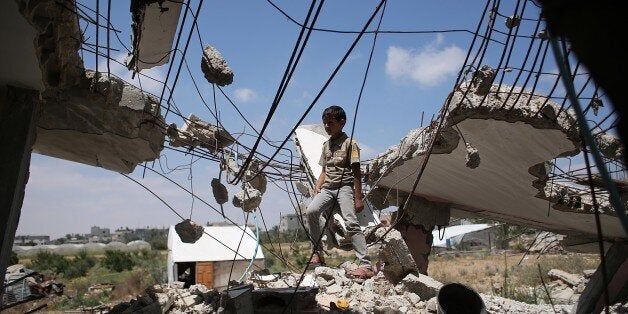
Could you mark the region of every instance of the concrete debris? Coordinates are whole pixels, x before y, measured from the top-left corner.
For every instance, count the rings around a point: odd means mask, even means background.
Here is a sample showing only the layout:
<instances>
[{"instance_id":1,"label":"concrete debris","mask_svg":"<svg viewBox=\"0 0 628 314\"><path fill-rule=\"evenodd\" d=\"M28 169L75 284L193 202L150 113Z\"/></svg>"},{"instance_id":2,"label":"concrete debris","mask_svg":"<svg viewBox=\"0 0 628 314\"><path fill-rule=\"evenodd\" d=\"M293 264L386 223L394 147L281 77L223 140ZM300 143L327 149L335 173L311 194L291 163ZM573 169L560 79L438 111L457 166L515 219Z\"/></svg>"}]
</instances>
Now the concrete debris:
<instances>
[{"instance_id":1,"label":"concrete debris","mask_svg":"<svg viewBox=\"0 0 628 314\"><path fill-rule=\"evenodd\" d=\"M410 196L410 199L404 208L405 216L405 220L409 223L426 226L447 225L450 218L451 205L446 203L430 201L423 197L416 195L410 195L405 191L390 189L382 187L375 187L366 196L369 201L375 208L379 210L394 206L398 207L406 203L406 199Z\"/></svg>"},{"instance_id":2,"label":"concrete debris","mask_svg":"<svg viewBox=\"0 0 628 314\"><path fill-rule=\"evenodd\" d=\"M174 147L202 147L207 149L214 153L223 148L231 145L236 141L224 128L210 124L191 114L185 122L182 128L176 132L169 128L167 132L170 138L170 145Z\"/></svg>"},{"instance_id":3,"label":"concrete debris","mask_svg":"<svg viewBox=\"0 0 628 314\"><path fill-rule=\"evenodd\" d=\"M590 106L593 111L594 115L597 116L601 107L604 107L604 105L601 99L596 97L592 99L591 98Z\"/></svg>"},{"instance_id":4,"label":"concrete debris","mask_svg":"<svg viewBox=\"0 0 628 314\"><path fill-rule=\"evenodd\" d=\"M521 19L521 17L514 15L507 17L505 21L505 25L510 29L514 28L519 26Z\"/></svg>"},{"instance_id":5,"label":"concrete debris","mask_svg":"<svg viewBox=\"0 0 628 314\"><path fill-rule=\"evenodd\" d=\"M541 30L537 35L537 37L543 40L545 40L549 38L547 30Z\"/></svg>"},{"instance_id":6,"label":"concrete debris","mask_svg":"<svg viewBox=\"0 0 628 314\"><path fill-rule=\"evenodd\" d=\"M262 200L262 193L258 190L250 187L246 187L246 188L240 191L234 195L232 202L235 207L241 208L246 212L251 212L255 210L260 204Z\"/></svg>"},{"instance_id":7,"label":"concrete debris","mask_svg":"<svg viewBox=\"0 0 628 314\"><path fill-rule=\"evenodd\" d=\"M483 65L481 69L475 72L474 73L471 81L471 85L474 90L475 94L483 96L487 95L489 93L497 71L488 65Z\"/></svg>"},{"instance_id":8,"label":"concrete debris","mask_svg":"<svg viewBox=\"0 0 628 314\"><path fill-rule=\"evenodd\" d=\"M582 282L582 280L580 276L573 274L568 273L564 271L556 269L553 269L548 272L548 276L552 279L555 280L560 280L565 283L569 285L571 287L577 286L578 284Z\"/></svg>"},{"instance_id":9,"label":"concrete debris","mask_svg":"<svg viewBox=\"0 0 628 314\"><path fill-rule=\"evenodd\" d=\"M221 183L219 179L215 178L213 178L211 182L212 192L215 199L218 204L222 204L226 203L229 199L228 193L227 189L224 184Z\"/></svg>"},{"instance_id":10,"label":"concrete debris","mask_svg":"<svg viewBox=\"0 0 628 314\"><path fill-rule=\"evenodd\" d=\"M480 163L480 156L478 150L472 146L468 143L466 143L466 148L465 165L469 168L474 169L478 167Z\"/></svg>"},{"instance_id":11,"label":"concrete debris","mask_svg":"<svg viewBox=\"0 0 628 314\"><path fill-rule=\"evenodd\" d=\"M312 190L308 186L306 183L299 181L295 183L295 187L296 186L298 192L302 194L304 197L308 198L312 196L313 194Z\"/></svg>"},{"instance_id":12,"label":"concrete debris","mask_svg":"<svg viewBox=\"0 0 628 314\"><path fill-rule=\"evenodd\" d=\"M33 40L41 69L43 82L46 89L65 88L72 87L80 84L84 72L83 63L78 52L81 45L81 32L74 8L69 9L53 0L44 0L40 1L28 1L27 6L24 0L18 7L21 13L30 23L37 32L35 40ZM87 100L84 104L90 104ZM72 7L71 3L67 4Z\"/></svg>"},{"instance_id":13,"label":"concrete debris","mask_svg":"<svg viewBox=\"0 0 628 314\"><path fill-rule=\"evenodd\" d=\"M377 238L382 238L382 245L379 252L379 259L383 266L382 271L388 279L394 283L397 283L407 275L411 273L418 273L419 271L409 250L404 240L399 231L392 229L380 228L374 232Z\"/></svg>"},{"instance_id":14,"label":"concrete debris","mask_svg":"<svg viewBox=\"0 0 628 314\"><path fill-rule=\"evenodd\" d=\"M594 269L590 269L586 270L583 270L583 274L586 279L590 279L592 277L596 270Z\"/></svg>"},{"instance_id":15,"label":"concrete debris","mask_svg":"<svg viewBox=\"0 0 628 314\"><path fill-rule=\"evenodd\" d=\"M263 172L259 172L260 164L259 160L252 160L247 170L244 175L244 182L248 183L251 187L259 191L263 194L265 193L267 186L267 178Z\"/></svg>"},{"instance_id":16,"label":"concrete debris","mask_svg":"<svg viewBox=\"0 0 628 314\"><path fill-rule=\"evenodd\" d=\"M157 284L147 288L145 296L139 296L129 302L123 302L112 307L109 313L130 313L134 312L153 313L213 313L218 311L220 298L219 294L216 290L207 288L200 284L194 285L186 289L175 287L169 287L165 284Z\"/></svg>"},{"instance_id":17,"label":"concrete debris","mask_svg":"<svg viewBox=\"0 0 628 314\"><path fill-rule=\"evenodd\" d=\"M204 232L204 227L195 223L189 219L187 219L175 225L175 230L181 239L182 242L187 243L194 243L200 239Z\"/></svg>"},{"instance_id":18,"label":"concrete debris","mask_svg":"<svg viewBox=\"0 0 628 314\"><path fill-rule=\"evenodd\" d=\"M417 294L421 299L425 300L429 299L437 295L439 290L443 285L443 284L428 276L421 274L416 275L412 274L409 274L401 280L401 284L404 286L405 290Z\"/></svg>"},{"instance_id":19,"label":"concrete debris","mask_svg":"<svg viewBox=\"0 0 628 314\"><path fill-rule=\"evenodd\" d=\"M594 136L594 140L601 152L605 157L616 161L623 162L624 154L624 148L621 142L621 140L609 134L604 132L600 132Z\"/></svg>"},{"instance_id":20,"label":"concrete debris","mask_svg":"<svg viewBox=\"0 0 628 314\"><path fill-rule=\"evenodd\" d=\"M231 84L233 81L233 72L228 66L226 61L217 49L209 45L206 45L203 50L203 56L201 62L201 68L206 78L209 83L216 84L220 86L225 86Z\"/></svg>"},{"instance_id":21,"label":"concrete debris","mask_svg":"<svg viewBox=\"0 0 628 314\"><path fill-rule=\"evenodd\" d=\"M183 4L179 2L148 0L150 1L131 1L130 9L132 16L133 46L133 50L128 59L127 66L130 70L137 71L150 68L168 63L177 26L180 13Z\"/></svg>"},{"instance_id":22,"label":"concrete debris","mask_svg":"<svg viewBox=\"0 0 628 314\"><path fill-rule=\"evenodd\" d=\"M158 158L163 146L164 136L163 132L164 124L158 100L135 87L112 75L110 79L105 75L100 75L88 70L81 77L78 85L62 90L47 90L44 94L45 104L40 107L41 111L37 123L37 138L32 150L38 153L77 162L100 167L118 172L131 173L137 164Z\"/></svg>"}]
</instances>

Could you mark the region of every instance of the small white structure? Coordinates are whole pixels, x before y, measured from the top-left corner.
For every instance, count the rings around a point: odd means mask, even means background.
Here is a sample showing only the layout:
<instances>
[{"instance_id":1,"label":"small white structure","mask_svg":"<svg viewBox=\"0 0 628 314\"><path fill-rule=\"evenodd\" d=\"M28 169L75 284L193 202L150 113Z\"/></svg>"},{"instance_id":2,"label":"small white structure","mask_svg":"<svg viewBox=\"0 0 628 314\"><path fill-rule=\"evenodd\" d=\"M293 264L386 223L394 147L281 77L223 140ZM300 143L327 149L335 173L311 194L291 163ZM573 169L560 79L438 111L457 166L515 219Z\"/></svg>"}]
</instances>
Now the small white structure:
<instances>
[{"instance_id":1,"label":"small white structure","mask_svg":"<svg viewBox=\"0 0 628 314\"><path fill-rule=\"evenodd\" d=\"M253 259L252 269L265 268L263 252L257 241L256 235L246 226L208 226L204 227L205 232L196 243L184 243L171 225L168 235L168 281L169 285L176 281L183 281L186 287L195 284L203 284L208 288L213 288L220 291L227 287L233 262L233 269L230 280L238 280L246 270L249 264ZM242 237L237 256L235 252Z\"/></svg>"},{"instance_id":2,"label":"small white structure","mask_svg":"<svg viewBox=\"0 0 628 314\"><path fill-rule=\"evenodd\" d=\"M442 230L438 230L436 229L432 231L433 239L432 247L449 248L458 248L462 243L466 243L471 246L490 246L491 238L495 239L495 235L491 236L493 225L485 224L469 224L465 225L458 225L446 227Z\"/></svg>"}]
</instances>

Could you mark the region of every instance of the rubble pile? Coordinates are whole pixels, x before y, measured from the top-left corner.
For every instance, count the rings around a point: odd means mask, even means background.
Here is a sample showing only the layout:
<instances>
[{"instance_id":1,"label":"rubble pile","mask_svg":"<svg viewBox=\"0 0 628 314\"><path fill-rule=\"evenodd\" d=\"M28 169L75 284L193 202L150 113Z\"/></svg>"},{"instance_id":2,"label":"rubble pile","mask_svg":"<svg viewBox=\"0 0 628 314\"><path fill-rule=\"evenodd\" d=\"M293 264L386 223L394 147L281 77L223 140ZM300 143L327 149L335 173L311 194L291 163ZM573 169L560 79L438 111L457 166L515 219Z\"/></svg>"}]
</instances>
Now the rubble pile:
<instances>
[{"instance_id":1,"label":"rubble pile","mask_svg":"<svg viewBox=\"0 0 628 314\"><path fill-rule=\"evenodd\" d=\"M128 302L123 302L115 305L108 313L131 313L135 312L152 313L213 313L219 311L219 294L216 290L206 288L203 284L192 285L187 289L183 289L183 282L177 282L170 288L165 284L157 284L146 289L147 295L138 297Z\"/></svg>"},{"instance_id":2,"label":"rubble pile","mask_svg":"<svg viewBox=\"0 0 628 314\"><path fill-rule=\"evenodd\" d=\"M443 284L426 275L412 273L408 274L396 284L391 283L386 277L383 272L379 272L375 277L365 280L357 280L348 278L345 274L358 266L351 262L345 262L337 268L325 267L317 267L311 275L306 275L300 286L312 285L320 287L315 298L322 312L331 311L335 304L345 301L349 304L348 312L353 313L436 313L438 308L437 295ZM554 313L550 305L533 305L496 296L480 294L487 310L491 313ZM253 276L247 282L257 288L281 288L294 287L301 274L289 273L283 273L279 275ZM555 309L561 313L569 313L572 305L555 305Z\"/></svg>"}]
</instances>

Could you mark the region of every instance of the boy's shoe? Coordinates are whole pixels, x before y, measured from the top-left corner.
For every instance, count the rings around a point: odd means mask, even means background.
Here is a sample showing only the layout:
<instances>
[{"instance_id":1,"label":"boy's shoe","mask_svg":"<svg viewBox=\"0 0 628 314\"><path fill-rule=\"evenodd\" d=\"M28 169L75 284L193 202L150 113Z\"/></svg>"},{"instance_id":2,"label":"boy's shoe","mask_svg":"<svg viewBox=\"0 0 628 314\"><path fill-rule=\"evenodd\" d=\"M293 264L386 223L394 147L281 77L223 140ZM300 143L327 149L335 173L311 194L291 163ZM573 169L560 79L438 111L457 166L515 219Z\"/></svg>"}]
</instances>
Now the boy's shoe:
<instances>
[{"instance_id":1,"label":"boy's shoe","mask_svg":"<svg viewBox=\"0 0 628 314\"><path fill-rule=\"evenodd\" d=\"M348 276L355 279L368 279L374 276L375 274L372 269L369 268L364 266L360 266L354 270L347 273Z\"/></svg>"},{"instance_id":2,"label":"boy's shoe","mask_svg":"<svg viewBox=\"0 0 628 314\"><path fill-rule=\"evenodd\" d=\"M315 253L312 257L308 264L308 269L311 269L320 266L325 266L325 263L324 258L317 253Z\"/></svg>"}]
</instances>

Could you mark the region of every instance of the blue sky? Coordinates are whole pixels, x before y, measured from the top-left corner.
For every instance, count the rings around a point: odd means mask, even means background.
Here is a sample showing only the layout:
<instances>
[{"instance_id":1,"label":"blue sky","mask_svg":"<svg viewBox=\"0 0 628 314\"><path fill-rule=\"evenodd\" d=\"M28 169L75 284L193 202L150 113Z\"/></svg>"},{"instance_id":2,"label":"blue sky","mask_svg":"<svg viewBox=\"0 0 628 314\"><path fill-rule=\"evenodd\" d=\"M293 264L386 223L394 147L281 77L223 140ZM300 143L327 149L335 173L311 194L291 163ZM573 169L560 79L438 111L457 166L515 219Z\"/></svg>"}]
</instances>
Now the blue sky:
<instances>
[{"instance_id":1,"label":"blue sky","mask_svg":"<svg viewBox=\"0 0 628 314\"><path fill-rule=\"evenodd\" d=\"M470 32L440 32L421 34L379 34L371 67L357 117L353 115L373 40L373 33L364 36L332 83L305 120L305 124L320 123L320 113L327 106L337 104L343 106L349 115L348 127L356 119L355 135L362 149L363 159L372 157L398 142L408 131L419 126L422 112L426 121L439 110L452 87L472 39ZM87 233L92 225L113 228L124 227L167 226L179 222L179 218L144 189L119 174L102 169L33 154L30 177L17 234L47 234L55 238L68 233ZM234 72L234 83L224 89L254 126L259 130L267 114L300 29L264 0L247 1L205 1L198 20L202 41L218 49ZM283 140L323 85L353 41L355 34L315 32L309 41L301 60L266 134L272 140ZM388 1L380 30L428 31L460 29L474 31L485 5L484 1L400 1ZM373 0L326 1L316 27L341 30L360 30L377 4ZM149 173L142 180L142 170L139 166L133 175L159 194L182 214L200 223L223 220L220 216L198 201L193 204L189 196L156 175ZM201 160L193 164L191 180L189 168L168 174L187 188L192 182L195 193L214 205L209 183L217 174L217 163ZM194 114L211 123L215 121L203 104L184 65L173 98L184 116ZM280 213L293 212L287 194L273 187L265 195L261 207L268 227L278 223ZM186 60L205 100L213 108L212 87L203 77L200 69L201 45L195 33L187 51ZM254 133L218 92L217 104L222 124L232 133ZM127 1L112 1L112 24L122 32L119 36L126 46L130 46L130 15ZM296 20L303 21L310 2L285 0L274 2ZM161 163L164 168L190 164L190 157L164 149ZM162 80L166 77L168 64L141 72ZM162 85L142 78L142 88L159 95ZM112 73L131 82L131 73L112 62ZM113 58L123 61L127 53L112 35L112 47L122 50L111 54ZM243 221L242 210L226 205L227 215L238 222ZM94 55L84 52L86 68L94 69L96 62ZM181 125L183 120L170 113L166 122ZM506 16L511 14L515 4L504 4L501 9ZM90 26L86 34L87 41L95 42L94 28ZM256 138L244 135L239 139L250 147ZM530 4L525 15L536 16L539 9ZM491 49L486 59L497 58L501 51ZM106 69L106 58L99 58L99 70ZM191 20L189 16L182 39L182 48ZM271 147L260 145L260 152L273 153ZM94 9L96 1L78 1ZM107 2L101 0L100 5L104 15ZM379 19L379 15L368 29L373 30ZM100 39L102 44L107 33L101 30ZM238 187L230 187L230 197L237 191ZM191 8L195 12L198 1L192 1ZM174 60L177 67L180 59L178 55ZM286 147L294 149L290 141Z\"/></svg>"}]
</instances>

